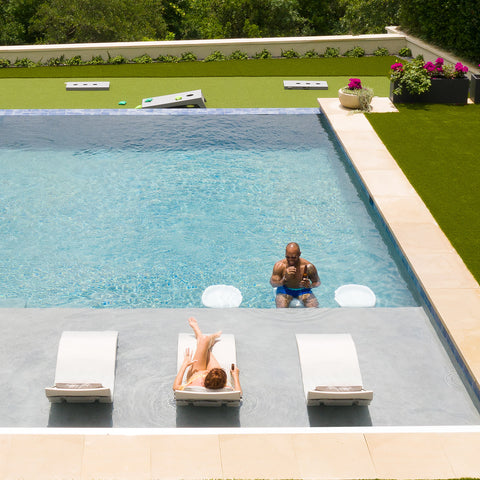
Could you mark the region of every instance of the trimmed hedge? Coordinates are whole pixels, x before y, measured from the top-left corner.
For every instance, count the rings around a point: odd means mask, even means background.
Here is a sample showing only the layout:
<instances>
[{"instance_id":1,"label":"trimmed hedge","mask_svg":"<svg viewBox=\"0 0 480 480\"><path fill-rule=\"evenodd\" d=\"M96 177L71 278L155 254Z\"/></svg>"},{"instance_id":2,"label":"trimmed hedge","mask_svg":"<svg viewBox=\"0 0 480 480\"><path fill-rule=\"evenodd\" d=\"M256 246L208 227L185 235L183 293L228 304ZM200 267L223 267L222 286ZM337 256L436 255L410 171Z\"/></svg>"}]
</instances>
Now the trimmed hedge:
<instances>
[{"instance_id":1,"label":"trimmed hedge","mask_svg":"<svg viewBox=\"0 0 480 480\"><path fill-rule=\"evenodd\" d=\"M451 51L462 57L476 62L480 62L480 3L475 0L440 1L436 0L400 0L400 22L403 29L426 41Z\"/></svg>"},{"instance_id":2,"label":"trimmed hedge","mask_svg":"<svg viewBox=\"0 0 480 480\"><path fill-rule=\"evenodd\" d=\"M149 77L230 77L281 76L288 80L292 77L307 76L389 76L390 68L396 57L390 56L373 56L358 58L322 58L243 60L232 60L205 62L160 63L104 65L93 65L50 67L20 68L0 68L0 78L64 78Z\"/></svg>"}]
</instances>

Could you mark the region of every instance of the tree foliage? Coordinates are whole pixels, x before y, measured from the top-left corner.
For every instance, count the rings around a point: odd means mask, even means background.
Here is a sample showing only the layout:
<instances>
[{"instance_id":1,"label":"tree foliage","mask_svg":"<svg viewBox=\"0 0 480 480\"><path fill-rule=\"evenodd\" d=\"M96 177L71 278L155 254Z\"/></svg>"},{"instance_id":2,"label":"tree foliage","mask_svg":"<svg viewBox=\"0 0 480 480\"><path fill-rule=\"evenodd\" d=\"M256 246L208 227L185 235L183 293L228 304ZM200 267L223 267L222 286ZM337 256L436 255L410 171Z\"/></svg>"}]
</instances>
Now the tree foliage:
<instances>
[{"instance_id":1,"label":"tree foliage","mask_svg":"<svg viewBox=\"0 0 480 480\"><path fill-rule=\"evenodd\" d=\"M92 42L132 41L158 37L166 34L166 25L162 15L163 7L161 1L151 0L143 0L136 2L123 0L53 0L42 2L33 16L30 23L29 32L39 43L69 43Z\"/></svg>"},{"instance_id":2,"label":"tree foliage","mask_svg":"<svg viewBox=\"0 0 480 480\"><path fill-rule=\"evenodd\" d=\"M367 33L384 30L385 22L390 23L395 14L394 10L395 0L67 0L0 0L0 44L69 43L176 39L238 38L321 35L344 33Z\"/></svg>"},{"instance_id":3,"label":"tree foliage","mask_svg":"<svg viewBox=\"0 0 480 480\"><path fill-rule=\"evenodd\" d=\"M8 45L42 43L77 43L177 39L241 38L317 35L381 33L386 25L399 24L405 29L429 42L477 61L480 59L480 0L233 0L0 0L0 44Z\"/></svg>"},{"instance_id":4,"label":"tree foliage","mask_svg":"<svg viewBox=\"0 0 480 480\"><path fill-rule=\"evenodd\" d=\"M344 14L340 20L341 29L343 33L355 34L378 33L384 33L386 25L398 25L398 0L341 0L341 4L344 9Z\"/></svg>"},{"instance_id":5,"label":"tree foliage","mask_svg":"<svg viewBox=\"0 0 480 480\"><path fill-rule=\"evenodd\" d=\"M440 2L436 0L399 0L400 7L399 16L402 27L420 38L454 52L464 57L478 62L480 58L480 0L447 0Z\"/></svg>"},{"instance_id":6,"label":"tree foliage","mask_svg":"<svg viewBox=\"0 0 480 480\"><path fill-rule=\"evenodd\" d=\"M298 2L294 0L192 0L185 17L182 37L195 39L272 37L296 35L300 34L303 24L303 18L298 15Z\"/></svg>"}]
</instances>

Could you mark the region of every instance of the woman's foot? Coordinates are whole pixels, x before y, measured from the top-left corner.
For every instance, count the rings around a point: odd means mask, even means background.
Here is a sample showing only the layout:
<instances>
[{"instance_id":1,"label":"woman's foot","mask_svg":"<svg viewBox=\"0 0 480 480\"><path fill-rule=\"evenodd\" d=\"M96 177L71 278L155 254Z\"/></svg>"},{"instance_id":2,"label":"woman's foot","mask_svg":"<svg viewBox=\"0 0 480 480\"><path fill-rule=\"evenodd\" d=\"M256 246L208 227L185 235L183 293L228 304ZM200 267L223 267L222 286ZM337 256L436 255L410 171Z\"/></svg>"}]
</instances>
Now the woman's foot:
<instances>
[{"instance_id":1,"label":"woman's foot","mask_svg":"<svg viewBox=\"0 0 480 480\"><path fill-rule=\"evenodd\" d=\"M202 336L202 333L199 326L197 321L196 318L192 317L191 316L188 320L188 322L191 328L193 329L195 336L197 339Z\"/></svg>"}]
</instances>

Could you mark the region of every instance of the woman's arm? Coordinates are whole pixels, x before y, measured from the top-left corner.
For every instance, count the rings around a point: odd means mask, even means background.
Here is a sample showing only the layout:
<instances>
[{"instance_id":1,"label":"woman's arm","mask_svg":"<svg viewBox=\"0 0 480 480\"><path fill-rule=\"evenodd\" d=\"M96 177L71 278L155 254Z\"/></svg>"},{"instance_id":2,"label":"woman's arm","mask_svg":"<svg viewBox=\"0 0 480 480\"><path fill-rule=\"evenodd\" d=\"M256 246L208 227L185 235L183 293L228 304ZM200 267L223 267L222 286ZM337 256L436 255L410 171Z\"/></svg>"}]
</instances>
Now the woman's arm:
<instances>
[{"instance_id":1,"label":"woman's arm","mask_svg":"<svg viewBox=\"0 0 480 480\"><path fill-rule=\"evenodd\" d=\"M240 372L238 368L235 364L232 364L231 372L233 380L234 385L233 386L235 391L240 391L241 395L243 392L240 384L239 375Z\"/></svg>"},{"instance_id":2,"label":"woman's arm","mask_svg":"<svg viewBox=\"0 0 480 480\"><path fill-rule=\"evenodd\" d=\"M193 364L196 360L192 360L192 354L191 349L187 348L184 355L184 359L175 379L173 385L173 391L177 390L182 386L182 382L186 369Z\"/></svg>"}]
</instances>

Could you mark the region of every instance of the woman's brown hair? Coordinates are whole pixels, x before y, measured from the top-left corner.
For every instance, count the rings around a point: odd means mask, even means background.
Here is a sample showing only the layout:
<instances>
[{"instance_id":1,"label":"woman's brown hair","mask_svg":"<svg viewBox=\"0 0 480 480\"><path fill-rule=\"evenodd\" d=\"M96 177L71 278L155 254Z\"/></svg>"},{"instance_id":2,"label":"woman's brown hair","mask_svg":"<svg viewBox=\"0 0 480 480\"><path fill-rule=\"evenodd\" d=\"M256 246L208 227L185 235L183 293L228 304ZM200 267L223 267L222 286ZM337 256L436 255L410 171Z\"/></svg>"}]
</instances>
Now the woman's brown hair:
<instances>
[{"instance_id":1,"label":"woman's brown hair","mask_svg":"<svg viewBox=\"0 0 480 480\"><path fill-rule=\"evenodd\" d=\"M218 368L212 368L208 373L205 378L204 383L205 388L212 389L220 389L226 386L227 380L227 375L224 369Z\"/></svg>"}]
</instances>

